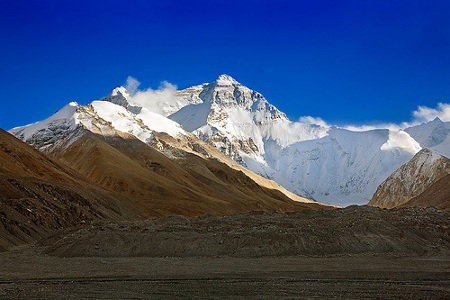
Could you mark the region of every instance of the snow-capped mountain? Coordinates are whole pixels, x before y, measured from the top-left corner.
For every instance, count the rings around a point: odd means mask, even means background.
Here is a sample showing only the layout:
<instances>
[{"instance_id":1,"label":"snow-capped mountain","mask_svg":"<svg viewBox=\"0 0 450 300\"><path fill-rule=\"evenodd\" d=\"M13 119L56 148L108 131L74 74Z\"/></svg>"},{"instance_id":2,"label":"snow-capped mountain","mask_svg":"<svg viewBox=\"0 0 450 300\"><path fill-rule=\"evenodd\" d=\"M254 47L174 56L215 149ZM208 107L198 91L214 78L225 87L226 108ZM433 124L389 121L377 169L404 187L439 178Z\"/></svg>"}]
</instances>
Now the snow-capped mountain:
<instances>
[{"instance_id":1,"label":"snow-capped mountain","mask_svg":"<svg viewBox=\"0 0 450 300\"><path fill-rule=\"evenodd\" d=\"M177 160L185 157L187 153L192 153L203 158L212 158L216 161L226 165L235 172L240 172L253 181L260 187L276 191L297 202L312 202L288 191L277 183L262 177L244 168L230 159L217 150L183 129L181 125L157 113L151 111L145 107L138 106L125 88L120 87L113 90L109 96L101 100L97 100L83 106L75 102L70 103L45 120L25 126L15 128L10 131L12 134L43 152L57 156L64 152L71 146L85 136L87 132L109 137L122 137L131 140L135 138L163 153L171 159ZM183 101L178 101L178 105L183 105ZM136 152L137 156L142 155Z\"/></svg>"},{"instance_id":2,"label":"snow-capped mountain","mask_svg":"<svg viewBox=\"0 0 450 300\"><path fill-rule=\"evenodd\" d=\"M251 170L266 177L273 179L291 191L303 196L322 202L340 205L357 204L365 204L370 200L378 185L398 167L413 157L422 147L404 131L387 130L378 130L358 132L312 124L291 121L284 114L266 100L263 95L246 87L228 75L221 75L215 81L183 90L178 92L178 102L183 100L186 105L168 117L182 125L184 129L195 134Z\"/></svg>"},{"instance_id":3,"label":"snow-capped mountain","mask_svg":"<svg viewBox=\"0 0 450 300\"><path fill-rule=\"evenodd\" d=\"M430 149L447 157L450 157L450 123L441 121L439 118L435 118L433 121L408 128L404 130L419 143L421 147Z\"/></svg>"},{"instance_id":4,"label":"snow-capped mountain","mask_svg":"<svg viewBox=\"0 0 450 300\"><path fill-rule=\"evenodd\" d=\"M248 166L254 162L258 164L266 165L265 158L265 141L274 140L283 147L299 141L315 139L325 136L328 129L316 126L291 122L286 115L273 106L259 93L244 86L228 75L221 75L214 82L180 91L178 95L183 99L200 99L200 101L185 106L173 114L169 115L169 118L179 123L187 130L213 145L242 164Z\"/></svg>"},{"instance_id":5,"label":"snow-capped mountain","mask_svg":"<svg viewBox=\"0 0 450 300\"><path fill-rule=\"evenodd\" d=\"M392 141L391 133L387 130L375 130L364 132L354 132L337 128L331 128L325 137L318 139L296 143L284 148L273 142L269 142L266 146L268 155L266 155L271 171L269 175L281 184L304 196L318 200L341 205L358 204L366 204L381 181L393 172L400 162L406 162L412 157L417 145L406 136L407 142L413 145L412 149L386 146Z\"/></svg>"},{"instance_id":6,"label":"snow-capped mountain","mask_svg":"<svg viewBox=\"0 0 450 300\"><path fill-rule=\"evenodd\" d=\"M81 127L102 135L110 135L120 132L132 135L147 143L152 141L155 132L164 132L177 139L181 136L192 138L197 137L214 147L248 169L267 178L274 180L292 192L318 201L337 205L366 204L372 197L380 183L402 165L410 160L424 146L445 155L450 155L450 125L439 120L401 130L386 129L363 131L353 131L329 126L292 121L259 93L243 85L228 75L222 75L210 83L206 83L150 99L146 99L144 92L130 93L123 87L116 87L108 97L85 106L72 103L47 120L28 126L16 128L11 131L15 135L42 150L50 150L62 140L58 136L70 129Z\"/></svg>"},{"instance_id":7,"label":"snow-capped mountain","mask_svg":"<svg viewBox=\"0 0 450 300\"><path fill-rule=\"evenodd\" d=\"M379 187L368 205L386 208L391 208L403 205L413 198L418 196L433 184L450 173L450 159L433 152L425 148L419 152L409 161L403 165L387 178Z\"/></svg>"},{"instance_id":8,"label":"snow-capped mountain","mask_svg":"<svg viewBox=\"0 0 450 300\"><path fill-rule=\"evenodd\" d=\"M179 124L168 119L158 114L151 112L145 108L133 106L128 103L123 101L126 98L117 95L118 91L124 92L123 88L119 89L115 89L111 95L105 99L113 101L94 101L88 105L83 106L75 102L71 102L46 120L33 124L12 129L11 133L42 151L49 152L67 142L66 136L75 133L77 128L82 128L101 135L114 135L120 133L125 133L130 134L145 142L151 142L154 132L164 132L174 137L178 135L189 134L183 130Z\"/></svg>"}]
</instances>

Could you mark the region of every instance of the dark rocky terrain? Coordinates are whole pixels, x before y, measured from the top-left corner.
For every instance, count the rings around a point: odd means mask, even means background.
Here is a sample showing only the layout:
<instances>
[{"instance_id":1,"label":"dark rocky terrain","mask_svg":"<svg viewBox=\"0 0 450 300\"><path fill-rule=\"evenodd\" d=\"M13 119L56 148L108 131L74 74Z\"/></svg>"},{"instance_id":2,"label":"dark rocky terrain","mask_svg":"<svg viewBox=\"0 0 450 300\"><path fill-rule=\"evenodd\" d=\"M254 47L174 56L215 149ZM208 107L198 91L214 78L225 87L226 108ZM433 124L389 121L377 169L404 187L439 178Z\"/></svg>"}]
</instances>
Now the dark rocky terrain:
<instances>
[{"instance_id":1,"label":"dark rocky terrain","mask_svg":"<svg viewBox=\"0 0 450 300\"><path fill-rule=\"evenodd\" d=\"M214 258L162 258L142 257L102 258L82 257L62 259L35 253L34 250L23 249L19 252L0 253L0 299L231 299L425 299L447 299L450 290L449 259L444 257L351 256L313 257L296 256L292 257L232 258L228 257Z\"/></svg>"},{"instance_id":2,"label":"dark rocky terrain","mask_svg":"<svg viewBox=\"0 0 450 300\"><path fill-rule=\"evenodd\" d=\"M264 212L219 216L153 218L144 221L128 222L96 221L74 229L61 231L33 245L19 247L0 254L0 299L146 299L222 299L226 298L249 299L447 299L450 291L450 212L429 208L382 209L370 207L350 207L345 209L283 213Z\"/></svg>"},{"instance_id":3,"label":"dark rocky terrain","mask_svg":"<svg viewBox=\"0 0 450 300\"><path fill-rule=\"evenodd\" d=\"M46 248L47 254L65 257L131 257L138 256L161 257L214 257L225 256L251 258L267 256L296 256L301 255L316 256L369 254L446 256L450 253L450 212L427 208L418 209L408 208L391 210L368 207L353 206L343 209L281 213L259 212L222 216L207 216L192 218L178 216L163 218L155 218L137 222L97 222L55 235L41 242Z\"/></svg>"}]
</instances>

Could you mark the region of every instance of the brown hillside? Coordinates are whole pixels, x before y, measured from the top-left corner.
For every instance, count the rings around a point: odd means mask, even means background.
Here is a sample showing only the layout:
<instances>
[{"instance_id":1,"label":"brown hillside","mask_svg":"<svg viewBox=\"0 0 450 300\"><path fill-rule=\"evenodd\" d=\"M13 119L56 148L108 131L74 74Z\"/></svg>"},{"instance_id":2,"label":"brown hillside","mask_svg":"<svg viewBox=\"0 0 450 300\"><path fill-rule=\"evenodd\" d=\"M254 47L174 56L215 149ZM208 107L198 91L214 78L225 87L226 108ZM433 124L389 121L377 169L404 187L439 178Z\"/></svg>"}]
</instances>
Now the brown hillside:
<instances>
[{"instance_id":1,"label":"brown hillside","mask_svg":"<svg viewBox=\"0 0 450 300\"><path fill-rule=\"evenodd\" d=\"M175 149L177 157L172 160L146 144L134 138L110 137L105 137L87 134L60 153L54 153L60 160L85 176L93 183L121 195L140 217L158 216L175 214L179 214L191 216L205 214L226 214L250 211L291 211L321 207L317 204L307 204L294 202L279 191L263 188L242 172L230 168L225 164L213 159L204 159L194 154L179 149Z\"/></svg>"},{"instance_id":2,"label":"brown hillside","mask_svg":"<svg viewBox=\"0 0 450 300\"><path fill-rule=\"evenodd\" d=\"M54 181L63 183L74 183L78 180L74 179L80 176L65 166L49 158L32 147L16 138L10 134L0 129L0 175L10 175L37 178L43 180Z\"/></svg>"},{"instance_id":3,"label":"brown hillside","mask_svg":"<svg viewBox=\"0 0 450 300\"><path fill-rule=\"evenodd\" d=\"M282 212L325 208L319 204L295 202L278 190L262 187L244 173L214 159L205 159L180 149L171 149L174 155L171 159L141 141L123 134L124 137L108 137L98 136L87 131L75 142L60 148L59 152L53 152L51 158L5 132L0 130L0 250L4 250L12 246L32 242L57 230L74 227L97 219L122 220L139 220L154 216L181 215L192 216L208 214L221 215L253 211L275 211Z\"/></svg>"},{"instance_id":4,"label":"brown hillside","mask_svg":"<svg viewBox=\"0 0 450 300\"><path fill-rule=\"evenodd\" d=\"M47 157L33 148L0 129L0 250L5 250L11 246L31 242L55 230L74 226L92 220L103 218L114 219L118 220L123 219L117 205L118 200L108 192L91 185L82 180L82 176L64 165Z\"/></svg>"},{"instance_id":5,"label":"brown hillside","mask_svg":"<svg viewBox=\"0 0 450 300\"><path fill-rule=\"evenodd\" d=\"M439 209L450 210L450 174L449 174L439 180L429 187L422 193L418 196L412 199L403 205L404 206L431 207L430 206L435 207Z\"/></svg>"},{"instance_id":6,"label":"brown hillside","mask_svg":"<svg viewBox=\"0 0 450 300\"><path fill-rule=\"evenodd\" d=\"M242 172L262 187L272 190L278 190L289 198L297 202L310 203L318 204L317 202L301 197L289 191L274 181L263 177L251 171L240 165L230 158L222 153L221 151L199 139L188 136L182 138L176 139L164 133L155 133L155 137L151 143L152 148L160 149L170 157L177 156L177 153L183 153L185 152L192 153L205 159L212 159L223 163L232 169ZM324 206L326 205L322 204L320 205Z\"/></svg>"},{"instance_id":7,"label":"brown hillside","mask_svg":"<svg viewBox=\"0 0 450 300\"><path fill-rule=\"evenodd\" d=\"M450 159L424 148L419 152L409 161L400 167L383 182L379 186L373 197L370 201L368 205L385 208L391 208L403 206L408 206L408 202L412 199L418 196L425 191L440 179L450 173ZM422 201L423 206L427 206L426 201Z\"/></svg>"}]
</instances>

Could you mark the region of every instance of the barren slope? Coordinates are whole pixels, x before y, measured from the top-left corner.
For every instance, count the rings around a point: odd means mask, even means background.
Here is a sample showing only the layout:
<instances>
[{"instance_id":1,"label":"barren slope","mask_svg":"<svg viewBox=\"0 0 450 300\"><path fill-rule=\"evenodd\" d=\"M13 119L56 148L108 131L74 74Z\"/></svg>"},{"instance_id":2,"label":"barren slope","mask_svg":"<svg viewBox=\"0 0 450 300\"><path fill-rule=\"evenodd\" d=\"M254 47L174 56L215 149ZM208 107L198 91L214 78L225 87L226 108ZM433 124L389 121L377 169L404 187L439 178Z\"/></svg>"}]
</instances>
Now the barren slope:
<instances>
[{"instance_id":1,"label":"barren slope","mask_svg":"<svg viewBox=\"0 0 450 300\"><path fill-rule=\"evenodd\" d=\"M213 159L205 159L177 148L171 149L171 159L144 143L132 137L104 137L91 134L86 134L62 152L55 154L60 160L84 175L95 184L119 194L127 200L127 205L136 210L140 217L157 216L176 214L189 215L212 214L226 214L249 211L292 211L311 208L321 208L319 204L307 204L294 202L281 192L259 186L256 182L240 171L232 169L225 164Z\"/></svg>"},{"instance_id":2,"label":"barren slope","mask_svg":"<svg viewBox=\"0 0 450 300\"><path fill-rule=\"evenodd\" d=\"M431 207L429 206L435 207L441 209L450 210L450 174L442 178L437 181L429 187L422 193L404 204L403 206Z\"/></svg>"},{"instance_id":3,"label":"barren slope","mask_svg":"<svg viewBox=\"0 0 450 300\"><path fill-rule=\"evenodd\" d=\"M48 234L53 231L104 218L114 220L139 220L150 216L220 214L227 214L250 211L290 211L321 208L319 204L306 204L293 201L281 192L259 186L256 182L240 171L229 168L226 164L213 160L204 159L196 155L177 149L171 151L179 157L170 159L146 144L134 138L108 137L100 137L86 131L83 136L67 148L62 147L60 152L54 152L54 158L50 158L1 130L0 135L0 204L0 249L6 249L11 246L31 242Z\"/></svg>"},{"instance_id":4,"label":"barren slope","mask_svg":"<svg viewBox=\"0 0 450 300\"><path fill-rule=\"evenodd\" d=\"M54 160L47 157L30 146L20 141L11 135L0 129L0 250L4 250L13 245L23 244L44 236L52 231L81 224L87 221L103 218L114 219L122 219L117 205L117 199L107 192L89 184L83 180L81 175Z\"/></svg>"},{"instance_id":5,"label":"barren slope","mask_svg":"<svg viewBox=\"0 0 450 300\"><path fill-rule=\"evenodd\" d=\"M413 198L418 196L437 181L450 173L450 159L433 152L427 149L423 149L418 153L408 162L403 165L390 176L378 187L376 192L368 205L386 208L391 208L400 206L406 203ZM421 201L423 205L427 206L425 201Z\"/></svg>"},{"instance_id":6,"label":"barren slope","mask_svg":"<svg viewBox=\"0 0 450 300\"><path fill-rule=\"evenodd\" d=\"M185 136L181 138L175 139L164 133L156 133L154 139L151 144L153 148L160 149L170 157L174 157L172 151L179 152L178 150L183 150L179 153L189 152L205 159L212 159L225 164L232 169L243 172L247 176L249 177L259 185L270 190L276 190L282 193L294 201L306 203L314 203L326 206L326 205L299 196L289 191L274 181L261 176L253 172L239 164L216 148L197 138L192 136Z\"/></svg>"}]
</instances>

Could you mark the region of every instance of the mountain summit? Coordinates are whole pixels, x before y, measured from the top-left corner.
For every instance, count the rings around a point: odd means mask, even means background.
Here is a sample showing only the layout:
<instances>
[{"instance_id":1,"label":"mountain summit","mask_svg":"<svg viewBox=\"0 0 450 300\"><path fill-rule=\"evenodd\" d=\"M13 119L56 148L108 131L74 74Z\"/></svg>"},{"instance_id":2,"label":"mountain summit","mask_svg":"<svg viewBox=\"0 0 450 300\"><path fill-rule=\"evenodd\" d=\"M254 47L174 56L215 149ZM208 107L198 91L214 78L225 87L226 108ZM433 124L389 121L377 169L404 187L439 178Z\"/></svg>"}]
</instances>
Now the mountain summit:
<instances>
[{"instance_id":1,"label":"mountain summit","mask_svg":"<svg viewBox=\"0 0 450 300\"><path fill-rule=\"evenodd\" d=\"M215 83L219 86L234 86L241 85L239 82L232 77L226 74L221 74L215 81Z\"/></svg>"},{"instance_id":2,"label":"mountain summit","mask_svg":"<svg viewBox=\"0 0 450 300\"><path fill-rule=\"evenodd\" d=\"M321 201L341 205L367 203L375 191L377 186L399 166L409 160L421 148L405 131L397 132L389 130L375 130L361 133L318 125L290 121L287 116L268 101L262 94L243 85L228 75L220 75L215 81L179 91L176 96L180 99L197 99L201 101L187 105L167 117L182 125L185 130L189 131L256 173L275 180L295 193Z\"/></svg>"},{"instance_id":3,"label":"mountain summit","mask_svg":"<svg viewBox=\"0 0 450 300\"><path fill-rule=\"evenodd\" d=\"M243 156L247 156L256 161L262 162L264 153L264 140L267 136L271 136L283 143L283 139L289 138L290 133L284 129L290 122L284 114L266 100L263 95L239 83L228 75L221 75L218 79L212 82L178 92L179 97L194 99L200 99L201 103L191 103L168 117L182 125L185 130L193 133L205 141L209 142L224 153L243 165L248 166ZM274 136L280 133L284 138ZM271 128L279 128L272 131Z\"/></svg>"},{"instance_id":4,"label":"mountain summit","mask_svg":"<svg viewBox=\"0 0 450 300\"><path fill-rule=\"evenodd\" d=\"M320 208L317 204L293 194L274 182L255 174L239 165L192 134L184 130L181 125L138 104L125 88L120 87L113 90L110 95L101 100L96 100L85 106L72 102L47 119L30 125L14 128L11 132L17 137L38 149L62 161L102 188L119 194L122 198L143 201L142 206L147 208L146 215L162 215L173 214L196 215L209 213L220 214L258 210L280 210L293 211L299 209Z\"/></svg>"}]
</instances>

